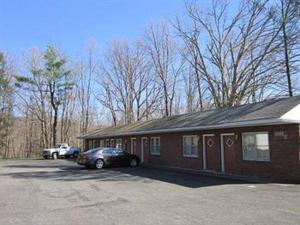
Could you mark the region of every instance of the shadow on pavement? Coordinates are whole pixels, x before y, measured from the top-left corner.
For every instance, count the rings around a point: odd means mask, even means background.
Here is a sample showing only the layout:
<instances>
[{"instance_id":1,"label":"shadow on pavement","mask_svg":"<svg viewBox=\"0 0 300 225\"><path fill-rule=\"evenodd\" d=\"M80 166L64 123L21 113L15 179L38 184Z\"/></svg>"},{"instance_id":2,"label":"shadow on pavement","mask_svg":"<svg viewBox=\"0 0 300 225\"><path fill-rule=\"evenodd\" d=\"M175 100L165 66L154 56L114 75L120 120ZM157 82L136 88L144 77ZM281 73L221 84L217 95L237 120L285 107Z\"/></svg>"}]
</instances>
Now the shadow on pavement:
<instances>
[{"instance_id":1,"label":"shadow on pavement","mask_svg":"<svg viewBox=\"0 0 300 225\"><path fill-rule=\"evenodd\" d=\"M232 184L240 184L245 182L229 180L229 179L218 178L186 173L167 170L141 167L133 168L128 167L108 168L100 170L86 169L76 164L71 163L72 160L66 160L60 162L56 161L46 161L47 163L40 164L40 163L31 165L27 163L1 166L3 167L19 169L25 169L25 171L4 173L0 174L0 176L8 176L21 179L40 179L45 180L68 181L88 181L92 180L102 182L123 182L135 182L147 183L152 183L156 181L161 181L191 188L196 188L219 185Z\"/></svg>"}]
</instances>

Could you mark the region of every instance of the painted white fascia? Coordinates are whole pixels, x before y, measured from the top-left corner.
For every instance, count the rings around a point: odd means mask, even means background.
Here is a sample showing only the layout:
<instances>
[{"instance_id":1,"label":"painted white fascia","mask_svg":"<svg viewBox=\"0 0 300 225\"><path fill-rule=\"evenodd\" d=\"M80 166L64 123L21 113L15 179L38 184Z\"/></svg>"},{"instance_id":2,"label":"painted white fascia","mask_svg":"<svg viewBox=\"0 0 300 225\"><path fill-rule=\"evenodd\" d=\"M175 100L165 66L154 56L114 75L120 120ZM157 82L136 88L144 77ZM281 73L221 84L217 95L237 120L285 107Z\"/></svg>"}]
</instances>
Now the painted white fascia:
<instances>
[{"instance_id":1,"label":"painted white fascia","mask_svg":"<svg viewBox=\"0 0 300 225\"><path fill-rule=\"evenodd\" d=\"M297 105L286 113L279 118L286 121L289 121L300 122L300 104Z\"/></svg>"}]
</instances>

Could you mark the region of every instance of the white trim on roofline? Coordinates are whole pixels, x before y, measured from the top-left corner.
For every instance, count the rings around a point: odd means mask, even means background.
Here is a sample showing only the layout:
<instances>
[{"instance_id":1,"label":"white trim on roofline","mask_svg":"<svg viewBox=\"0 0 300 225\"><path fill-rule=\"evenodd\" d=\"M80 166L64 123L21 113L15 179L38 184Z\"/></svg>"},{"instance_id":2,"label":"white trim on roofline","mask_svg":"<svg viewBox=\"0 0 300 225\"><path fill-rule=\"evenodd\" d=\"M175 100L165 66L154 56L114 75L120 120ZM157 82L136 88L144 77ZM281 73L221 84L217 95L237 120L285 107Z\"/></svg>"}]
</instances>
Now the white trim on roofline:
<instances>
[{"instance_id":1,"label":"white trim on roofline","mask_svg":"<svg viewBox=\"0 0 300 225\"><path fill-rule=\"evenodd\" d=\"M291 110L287 113L280 118L262 119L258 119L250 121L244 121L217 125L201 126L190 127L178 128L162 129L152 130L148 131L126 132L115 134L103 135L88 137L80 137L78 138L82 139L105 138L113 136L115 137L124 136L134 135L155 134L161 133L178 132L182 132L206 130L218 129L235 128L244 127L255 126L259 126L276 125L285 124L300 123L300 119L295 119L296 117L295 116L292 120L292 116L288 114ZM281 118L284 116L285 116L285 118Z\"/></svg>"},{"instance_id":2,"label":"white trim on roofline","mask_svg":"<svg viewBox=\"0 0 300 225\"><path fill-rule=\"evenodd\" d=\"M300 104L297 105L290 110L280 117L280 119L287 120L292 120L300 122Z\"/></svg>"}]
</instances>

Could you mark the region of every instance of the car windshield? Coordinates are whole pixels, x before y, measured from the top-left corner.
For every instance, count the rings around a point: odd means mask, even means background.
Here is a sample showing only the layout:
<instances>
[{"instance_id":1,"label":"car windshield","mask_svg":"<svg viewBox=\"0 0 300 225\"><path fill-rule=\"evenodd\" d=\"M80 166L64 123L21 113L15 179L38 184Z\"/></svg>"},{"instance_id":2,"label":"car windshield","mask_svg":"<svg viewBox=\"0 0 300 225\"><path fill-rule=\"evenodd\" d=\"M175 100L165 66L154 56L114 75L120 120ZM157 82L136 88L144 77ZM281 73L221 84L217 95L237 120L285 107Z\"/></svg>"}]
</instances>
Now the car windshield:
<instances>
[{"instance_id":1,"label":"car windshield","mask_svg":"<svg viewBox=\"0 0 300 225\"><path fill-rule=\"evenodd\" d=\"M87 154L88 152L88 154L97 152L101 150L103 150L103 148L93 148L95 149L91 149L86 152Z\"/></svg>"},{"instance_id":2,"label":"car windshield","mask_svg":"<svg viewBox=\"0 0 300 225\"><path fill-rule=\"evenodd\" d=\"M114 149L113 154L120 155L124 155L125 153L126 152L120 149Z\"/></svg>"},{"instance_id":3,"label":"car windshield","mask_svg":"<svg viewBox=\"0 0 300 225\"><path fill-rule=\"evenodd\" d=\"M61 144L58 144L54 145L53 149L54 148L60 148Z\"/></svg>"},{"instance_id":4,"label":"car windshield","mask_svg":"<svg viewBox=\"0 0 300 225\"><path fill-rule=\"evenodd\" d=\"M111 148L107 148L103 149L102 153L105 154L112 154L113 153L113 149Z\"/></svg>"}]
</instances>

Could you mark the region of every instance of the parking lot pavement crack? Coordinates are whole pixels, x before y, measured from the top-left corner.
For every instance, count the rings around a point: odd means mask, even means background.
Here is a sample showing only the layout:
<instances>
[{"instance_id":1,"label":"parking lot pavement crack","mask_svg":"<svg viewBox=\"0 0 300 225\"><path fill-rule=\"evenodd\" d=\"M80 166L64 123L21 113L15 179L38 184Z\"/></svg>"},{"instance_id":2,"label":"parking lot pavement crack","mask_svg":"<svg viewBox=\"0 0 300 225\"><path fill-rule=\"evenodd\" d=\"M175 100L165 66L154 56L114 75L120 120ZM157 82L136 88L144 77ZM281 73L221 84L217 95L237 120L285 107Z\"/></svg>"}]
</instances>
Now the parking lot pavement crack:
<instances>
[{"instance_id":1,"label":"parking lot pavement crack","mask_svg":"<svg viewBox=\"0 0 300 225\"><path fill-rule=\"evenodd\" d=\"M70 207L66 208L57 208L50 211L51 212L55 212L64 210L66 211L76 209L93 208L105 208L115 206L122 204L126 204L131 202L130 201L124 198L118 197L120 198L114 199L116 200L106 201L100 201L90 204L83 204Z\"/></svg>"},{"instance_id":2,"label":"parking lot pavement crack","mask_svg":"<svg viewBox=\"0 0 300 225\"><path fill-rule=\"evenodd\" d=\"M99 192L103 190L104 189L102 189L96 185L94 184L90 184L90 186L89 184L90 188L97 192Z\"/></svg>"}]
</instances>

